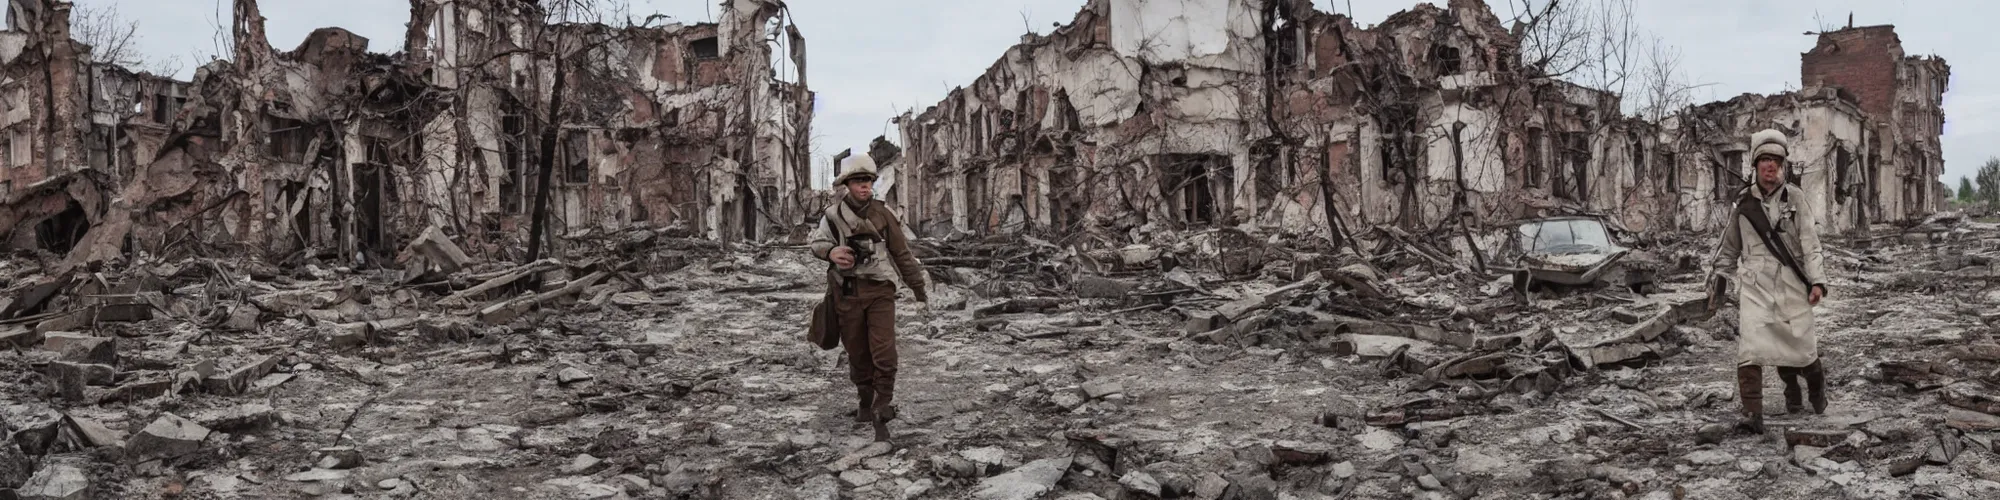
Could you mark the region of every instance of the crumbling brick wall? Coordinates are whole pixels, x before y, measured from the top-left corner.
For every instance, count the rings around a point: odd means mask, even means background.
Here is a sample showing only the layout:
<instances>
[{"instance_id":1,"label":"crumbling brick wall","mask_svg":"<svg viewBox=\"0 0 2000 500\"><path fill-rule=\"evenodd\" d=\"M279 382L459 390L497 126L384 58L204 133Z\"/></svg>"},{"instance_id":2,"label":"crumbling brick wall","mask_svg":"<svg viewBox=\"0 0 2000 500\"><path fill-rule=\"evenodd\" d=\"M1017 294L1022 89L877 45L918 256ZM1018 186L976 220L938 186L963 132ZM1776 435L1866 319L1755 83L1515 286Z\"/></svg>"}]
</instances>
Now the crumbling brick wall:
<instances>
[{"instance_id":1,"label":"crumbling brick wall","mask_svg":"<svg viewBox=\"0 0 2000 500\"><path fill-rule=\"evenodd\" d=\"M1922 200L1873 175L1915 178L1926 168L1917 160L1887 160L1877 169L1863 159L1923 150L1939 133L1917 127L1942 122L1928 108L1912 114L1925 119L1896 119L1915 132L1885 135L1838 89L1739 100L1686 110L1681 120L1655 124L1622 115L1621 96L1530 73L1519 64L1519 43L1481 1L1454 1L1444 8L1420 3L1367 30L1301 1L1229 1L1227 12L1252 18L1214 26L1260 26L1187 35L1218 37L1206 45L1171 39L1120 52L1124 38L1150 19L1204 20L1206 10L1139 0L1098 0L1085 5L1072 23L1013 47L982 76L933 107L897 118L907 157L897 171L895 202L925 231L1105 233L1112 242L1153 229L1252 224L1274 232L1329 236L1339 228L1395 227L1413 233L1464 231L1552 213L1594 212L1631 231L1707 229L1742 185L1749 123L1798 122L1790 132L1816 156L1800 160L1800 170L1844 228L1913 216ZM1880 67L1855 67L1853 74L1879 77ZM1144 15L1155 8L1175 10L1176 15Z\"/></svg>"},{"instance_id":2,"label":"crumbling brick wall","mask_svg":"<svg viewBox=\"0 0 2000 500\"><path fill-rule=\"evenodd\" d=\"M1855 95L1864 111L1875 117L1888 117L1895 103L1897 67L1904 55L1899 38L1891 26L1858 27L1822 34L1813 48L1801 55L1801 82L1809 86L1828 85L1842 88Z\"/></svg>"},{"instance_id":3,"label":"crumbling brick wall","mask_svg":"<svg viewBox=\"0 0 2000 500\"><path fill-rule=\"evenodd\" d=\"M615 27L591 23L549 23L540 5L522 0L474 0L441 4L412 0L412 31L423 29L398 56L366 53L367 40L339 28L318 29L291 52L271 49L256 0L234 0L232 29L237 38L235 58L201 67L192 84L143 83L133 91L174 110L133 116L125 126L160 141L132 145L133 172L107 222L95 225L71 264L118 258L127 240L156 253L205 253L224 248L260 251L273 260L320 254L355 263L382 264L406 240L433 225L460 239L472 254L515 259L526 241L542 157L549 159L550 236L619 229L635 222L673 227L719 239L755 239L786 235L803 216L809 196L806 153L812 94L794 72L782 76L772 63L777 38L802 62L803 36L785 20L785 5L775 0L731 0L720 24ZM566 82L560 107L553 107L558 72Z\"/></svg>"}]
</instances>

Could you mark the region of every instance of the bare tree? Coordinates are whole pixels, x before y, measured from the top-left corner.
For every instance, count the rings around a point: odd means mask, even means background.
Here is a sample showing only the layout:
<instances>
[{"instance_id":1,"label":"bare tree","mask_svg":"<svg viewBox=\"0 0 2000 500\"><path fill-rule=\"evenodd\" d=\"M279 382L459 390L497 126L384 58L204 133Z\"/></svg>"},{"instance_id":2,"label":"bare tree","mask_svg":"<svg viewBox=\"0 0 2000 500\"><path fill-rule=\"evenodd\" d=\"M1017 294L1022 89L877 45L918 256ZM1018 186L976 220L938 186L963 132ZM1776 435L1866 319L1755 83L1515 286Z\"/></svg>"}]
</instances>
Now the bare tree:
<instances>
[{"instance_id":1,"label":"bare tree","mask_svg":"<svg viewBox=\"0 0 2000 500\"><path fill-rule=\"evenodd\" d=\"M1679 49L1663 42L1659 37L1654 36L1649 44L1646 55L1639 68L1637 97L1632 104L1636 114L1649 121L1657 122L1692 104L1694 91L1709 84L1692 84L1681 65L1682 55Z\"/></svg>"},{"instance_id":2,"label":"bare tree","mask_svg":"<svg viewBox=\"0 0 2000 500\"><path fill-rule=\"evenodd\" d=\"M1547 77L1567 80L1595 89L1622 95L1635 70L1644 35L1636 24L1633 0L1514 0L1514 33L1521 41L1522 65L1531 73Z\"/></svg>"},{"instance_id":3,"label":"bare tree","mask_svg":"<svg viewBox=\"0 0 2000 500\"><path fill-rule=\"evenodd\" d=\"M159 75L171 75L179 71L178 57L161 60L148 59L142 51L142 38L138 33L139 21L124 18L114 4L97 4L97 0L76 5L71 12L71 35L78 41L90 47L87 62L109 64Z\"/></svg>"}]
</instances>

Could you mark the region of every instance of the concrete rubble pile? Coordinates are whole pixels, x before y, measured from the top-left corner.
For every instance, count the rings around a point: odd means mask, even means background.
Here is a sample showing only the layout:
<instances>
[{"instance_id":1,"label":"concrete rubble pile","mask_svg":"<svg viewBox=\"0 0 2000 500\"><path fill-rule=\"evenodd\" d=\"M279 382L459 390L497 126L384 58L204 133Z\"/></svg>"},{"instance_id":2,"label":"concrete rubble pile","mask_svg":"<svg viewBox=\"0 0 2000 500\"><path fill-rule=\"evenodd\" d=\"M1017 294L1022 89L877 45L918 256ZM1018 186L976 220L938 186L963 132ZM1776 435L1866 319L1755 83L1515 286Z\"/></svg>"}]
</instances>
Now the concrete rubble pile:
<instances>
[{"instance_id":1,"label":"concrete rubble pile","mask_svg":"<svg viewBox=\"0 0 2000 500\"><path fill-rule=\"evenodd\" d=\"M898 302L900 416L887 443L853 423L844 356L800 342L826 270L803 246L803 222L830 196L807 187L810 118L802 36L778 0L727 0L717 23L646 28L550 22L534 1L415 1L404 53L368 54L366 40L329 27L284 53L270 47L256 0L234 0L235 55L182 82L80 63L59 1L12 0L0 45L27 48L0 61L16 90L62 107L0 117L0 131L17 138L0 189L0 410L0 500L122 498L1198 498L1989 498L2000 494L2000 312L2000 227L1981 213L1939 212L1936 177L1946 64L1905 54L1887 26L1832 30L1804 59L1801 90L1692 107L1660 123L1617 116L1618 98L1518 67L1520 43L1480 1L1421 5L1368 29L1300 0L1089 0L1071 25L1027 38L974 86L896 122L904 144L872 143L886 201L910 222L913 249L929 268L931 303ZM1834 400L1826 415L1772 415L1766 436L1732 435L1735 310L1706 311L1703 263L1744 161L1740 127L1783 122L1810 159L1801 183L1827 212L1830 295L1818 322ZM1530 224L1594 227L1602 260L1552 271L1519 262ZM578 80L576 115L540 124L558 76ZM602 49L515 51L496 41L519 31ZM526 251L539 186L550 195L545 243ZM53 99L104 86L104 99Z\"/></svg>"},{"instance_id":2,"label":"concrete rubble pile","mask_svg":"<svg viewBox=\"0 0 2000 500\"><path fill-rule=\"evenodd\" d=\"M1325 254L1287 240L1224 230L1160 235L1139 246L1080 252L1046 241L917 240L936 280L931 307L902 304L908 409L893 443L872 443L846 419L840 355L798 342L824 266L799 247L720 244L641 228L571 240L572 255L525 264L456 259L451 239L421 238L401 252L402 269L356 270L312 262L278 266L251 260L192 259L56 274L54 257L3 261L0 375L9 379L0 478L22 498L386 496L543 496L589 498L1260 498L1317 496L1463 498L1494 492L1666 498L1739 492L1763 499L1843 492L1865 497L1977 498L2000 489L2000 459L1989 448L2000 426L1999 341L1987 337L2000 226L1948 214L1921 224L1833 241L1828 262L1838 270L1825 345L1837 392L1828 416L1776 416L1766 438L1729 435L1732 310L1701 314L1698 271L1670 271L1644 294L1620 287L1565 287L1521 295L1501 276L1421 256L1420 243ZM1620 242L1669 255L1707 245L1692 236L1679 247Z\"/></svg>"}]
</instances>

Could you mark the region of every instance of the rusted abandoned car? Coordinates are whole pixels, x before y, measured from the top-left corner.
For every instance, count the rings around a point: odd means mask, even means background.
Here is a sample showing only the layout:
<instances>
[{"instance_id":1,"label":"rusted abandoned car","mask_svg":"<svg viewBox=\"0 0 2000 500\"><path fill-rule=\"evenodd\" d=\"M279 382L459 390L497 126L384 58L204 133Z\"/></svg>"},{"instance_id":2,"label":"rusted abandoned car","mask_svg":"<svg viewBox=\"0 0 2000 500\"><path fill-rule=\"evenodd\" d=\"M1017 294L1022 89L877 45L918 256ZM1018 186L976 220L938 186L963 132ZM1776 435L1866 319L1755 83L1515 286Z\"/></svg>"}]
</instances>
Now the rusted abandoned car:
<instances>
[{"instance_id":1,"label":"rusted abandoned car","mask_svg":"<svg viewBox=\"0 0 2000 500\"><path fill-rule=\"evenodd\" d=\"M1657 266L1649 265L1650 257L1615 243L1610 232L1601 220L1588 216L1559 216L1532 220L1522 223L1513 235L1513 245L1502 253L1494 268L1512 275L1517 293L1525 293L1537 285L1549 284L1580 287L1621 286L1640 293L1652 282L1652 274Z\"/></svg>"}]
</instances>

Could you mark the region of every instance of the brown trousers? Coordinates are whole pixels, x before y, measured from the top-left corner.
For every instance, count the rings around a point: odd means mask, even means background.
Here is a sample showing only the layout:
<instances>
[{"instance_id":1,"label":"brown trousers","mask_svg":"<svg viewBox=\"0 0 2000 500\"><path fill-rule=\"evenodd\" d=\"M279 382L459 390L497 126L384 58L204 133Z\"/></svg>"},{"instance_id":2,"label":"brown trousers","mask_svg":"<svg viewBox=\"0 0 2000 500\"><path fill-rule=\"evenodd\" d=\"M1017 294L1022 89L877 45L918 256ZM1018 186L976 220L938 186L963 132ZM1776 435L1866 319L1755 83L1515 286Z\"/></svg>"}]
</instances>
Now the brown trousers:
<instances>
[{"instance_id":1,"label":"brown trousers","mask_svg":"<svg viewBox=\"0 0 2000 500\"><path fill-rule=\"evenodd\" d=\"M895 318L896 284L891 282L855 278L850 280L853 293L843 290L837 305L843 344L849 360L851 381L864 391L873 390L872 408L881 409L891 407L898 361L896 345Z\"/></svg>"}]
</instances>

